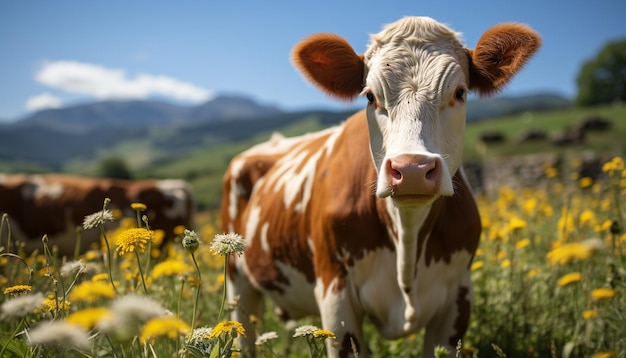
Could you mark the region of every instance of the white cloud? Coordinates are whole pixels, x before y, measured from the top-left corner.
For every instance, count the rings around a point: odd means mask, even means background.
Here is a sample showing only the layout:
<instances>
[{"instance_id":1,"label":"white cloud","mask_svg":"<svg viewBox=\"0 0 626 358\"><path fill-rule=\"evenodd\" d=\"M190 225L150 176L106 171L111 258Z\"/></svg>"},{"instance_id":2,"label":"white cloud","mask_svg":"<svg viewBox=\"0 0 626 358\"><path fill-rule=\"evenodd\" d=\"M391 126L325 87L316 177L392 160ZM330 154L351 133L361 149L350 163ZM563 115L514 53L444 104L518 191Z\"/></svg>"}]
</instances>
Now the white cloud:
<instances>
[{"instance_id":1,"label":"white cloud","mask_svg":"<svg viewBox=\"0 0 626 358\"><path fill-rule=\"evenodd\" d=\"M202 102L207 100L212 96L211 92L203 88L170 77L147 74L140 74L133 77L128 76L124 70L108 68L95 64L72 61L55 61L44 64L40 70L36 73L35 78L41 84L71 93L85 95L101 99L143 99L156 95L191 102Z\"/></svg>"},{"instance_id":2,"label":"white cloud","mask_svg":"<svg viewBox=\"0 0 626 358\"><path fill-rule=\"evenodd\" d=\"M60 108L62 105L62 101L61 99L50 94L46 92L39 95L32 97L27 100L26 107L29 111L37 111L45 109L56 108Z\"/></svg>"}]
</instances>

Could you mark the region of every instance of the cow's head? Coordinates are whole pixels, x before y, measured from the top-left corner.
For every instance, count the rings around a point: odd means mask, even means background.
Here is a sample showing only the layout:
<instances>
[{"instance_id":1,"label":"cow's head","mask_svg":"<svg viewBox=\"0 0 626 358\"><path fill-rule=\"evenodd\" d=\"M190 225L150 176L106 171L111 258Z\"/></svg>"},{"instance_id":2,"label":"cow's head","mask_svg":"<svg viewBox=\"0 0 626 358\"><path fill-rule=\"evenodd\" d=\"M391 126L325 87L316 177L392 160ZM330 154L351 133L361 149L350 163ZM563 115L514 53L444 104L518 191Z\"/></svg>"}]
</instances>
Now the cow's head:
<instances>
[{"instance_id":1,"label":"cow's head","mask_svg":"<svg viewBox=\"0 0 626 358\"><path fill-rule=\"evenodd\" d=\"M305 39L294 48L292 56L295 65L310 80L330 95L342 99L352 99L360 93L368 99L367 112L371 152L378 175L376 194L382 198L391 196L397 205L413 205L426 204L438 197L452 195L454 191L452 177L461 164L465 125L467 92L474 89L481 95L489 95L501 89L540 46L540 38L534 31L523 25L515 24L501 24L490 29L482 36L474 50L465 49L457 33L427 17L407 17L385 27L381 33L372 36L371 44L363 55L358 55L344 39L334 34L318 34Z\"/></svg>"}]
</instances>

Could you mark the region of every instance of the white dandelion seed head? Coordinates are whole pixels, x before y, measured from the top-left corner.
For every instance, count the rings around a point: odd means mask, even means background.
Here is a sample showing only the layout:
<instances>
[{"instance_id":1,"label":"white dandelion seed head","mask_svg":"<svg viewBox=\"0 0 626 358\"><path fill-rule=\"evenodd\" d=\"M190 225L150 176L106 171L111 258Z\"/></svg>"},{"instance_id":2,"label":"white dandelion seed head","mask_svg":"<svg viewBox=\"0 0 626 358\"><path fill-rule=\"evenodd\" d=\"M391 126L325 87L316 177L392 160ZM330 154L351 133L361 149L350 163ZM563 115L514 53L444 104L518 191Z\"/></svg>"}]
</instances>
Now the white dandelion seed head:
<instances>
[{"instance_id":1,"label":"white dandelion seed head","mask_svg":"<svg viewBox=\"0 0 626 358\"><path fill-rule=\"evenodd\" d=\"M168 311L155 301L148 297L131 294L116 299L111 303L110 308L111 314L104 317L96 324L97 329L102 332L109 334L119 341L126 341L131 339L138 334L142 325L150 319L167 315Z\"/></svg>"},{"instance_id":2,"label":"white dandelion seed head","mask_svg":"<svg viewBox=\"0 0 626 358\"><path fill-rule=\"evenodd\" d=\"M76 261L69 261L63 264L60 270L60 273L62 277L66 277L84 272L86 270L86 266L81 259Z\"/></svg>"},{"instance_id":3,"label":"white dandelion seed head","mask_svg":"<svg viewBox=\"0 0 626 358\"><path fill-rule=\"evenodd\" d=\"M269 331L271 332L265 332L258 336L256 340L255 345L262 345L271 340L276 339L278 338L278 334L274 331Z\"/></svg>"},{"instance_id":4,"label":"white dandelion seed head","mask_svg":"<svg viewBox=\"0 0 626 358\"><path fill-rule=\"evenodd\" d=\"M224 256L234 253L240 255L245 251L245 242L240 234L233 233L229 233L227 234L217 234L214 238L212 243L210 249L214 254Z\"/></svg>"},{"instance_id":5,"label":"white dandelion seed head","mask_svg":"<svg viewBox=\"0 0 626 358\"><path fill-rule=\"evenodd\" d=\"M212 331L212 327L208 327L204 327L196 328L187 338L185 342L187 346L191 347L196 350L204 354L209 354L212 352L215 342L208 338Z\"/></svg>"},{"instance_id":6,"label":"white dandelion seed head","mask_svg":"<svg viewBox=\"0 0 626 358\"><path fill-rule=\"evenodd\" d=\"M83 223L83 227L85 230L99 227L109 221L113 221L114 219L112 212L108 209L104 209L106 210L99 211L95 213L85 216Z\"/></svg>"},{"instance_id":7,"label":"white dandelion seed head","mask_svg":"<svg viewBox=\"0 0 626 358\"><path fill-rule=\"evenodd\" d=\"M298 337L302 336L311 335L320 328L317 327L312 325L302 325L304 326L297 327L293 336L294 337Z\"/></svg>"},{"instance_id":8,"label":"white dandelion seed head","mask_svg":"<svg viewBox=\"0 0 626 358\"><path fill-rule=\"evenodd\" d=\"M196 232L192 230L185 229L184 232L184 236L182 240L182 244L183 246L188 252L193 253L196 251L200 244L198 236Z\"/></svg>"},{"instance_id":9,"label":"white dandelion seed head","mask_svg":"<svg viewBox=\"0 0 626 358\"><path fill-rule=\"evenodd\" d=\"M0 320L7 320L15 318L22 318L32 313L35 309L40 308L45 298L43 294L39 292L35 293L30 293L11 298L2 303L0 307Z\"/></svg>"},{"instance_id":10,"label":"white dandelion seed head","mask_svg":"<svg viewBox=\"0 0 626 358\"><path fill-rule=\"evenodd\" d=\"M63 350L76 349L88 349L90 346L89 333L79 326L62 321L44 321L28 332L28 341L31 346L43 345L50 346L60 346Z\"/></svg>"}]
</instances>

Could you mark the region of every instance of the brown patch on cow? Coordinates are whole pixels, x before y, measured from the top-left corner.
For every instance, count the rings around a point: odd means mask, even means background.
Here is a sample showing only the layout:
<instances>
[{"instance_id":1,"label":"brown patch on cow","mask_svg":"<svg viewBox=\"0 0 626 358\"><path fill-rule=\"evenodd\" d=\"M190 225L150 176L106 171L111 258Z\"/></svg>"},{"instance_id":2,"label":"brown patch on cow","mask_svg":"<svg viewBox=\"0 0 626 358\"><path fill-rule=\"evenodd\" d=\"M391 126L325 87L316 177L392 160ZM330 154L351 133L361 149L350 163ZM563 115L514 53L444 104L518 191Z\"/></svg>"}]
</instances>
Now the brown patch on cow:
<instances>
[{"instance_id":1,"label":"brown patch on cow","mask_svg":"<svg viewBox=\"0 0 626 358\"><path fill-rule=\"evenodd\" d=\"M430 212L424 224L420 229L418 236L418 257L420 257L425 242L427 242L425 256L425 263L428 267L432 261L444 260L448 264L451 260L452 253L463 250L473 254L478 246L482 226L480 219L479 212L468 184L458 171L454 176L453 180L455 184L455 194L450 197L441 197L434 202Z\"/></svg>"},{"instance_id":2,"label":"brown patch on cow","mask_svg":"<svg viewBox=\"0 0 626 358\"><path fill-rule=\"evenodd\" d=\"M469 320L471 312L471 301L467 298L469 294L469 288L460 286L458 292L456 302L456 307L458 315L454 325L456 331L455 335L451 336L449 340L449 344L453 347L457 345L458 341L462 339L467 329L469 324Z\"/></svg>"}]
</instances>

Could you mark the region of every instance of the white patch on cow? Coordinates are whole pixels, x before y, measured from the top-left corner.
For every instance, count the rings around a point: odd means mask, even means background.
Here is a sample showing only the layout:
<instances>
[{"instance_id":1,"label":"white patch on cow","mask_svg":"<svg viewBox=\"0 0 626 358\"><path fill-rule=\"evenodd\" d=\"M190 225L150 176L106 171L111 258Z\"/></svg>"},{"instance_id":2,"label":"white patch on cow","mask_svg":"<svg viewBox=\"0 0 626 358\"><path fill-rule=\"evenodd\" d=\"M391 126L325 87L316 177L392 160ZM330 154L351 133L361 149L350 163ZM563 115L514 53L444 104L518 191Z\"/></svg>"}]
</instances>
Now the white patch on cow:
<instances>
[{"instance_id":1,"label":"white patch on cow","mask_svg":"<svg viewBox=\"0 0 626 358\"><path fill-rule=\"evenodd\" d=\"M61 183L50 183L46 182L42 176L37 175L29 177L27 184L23 186L22 191L22 195L26 200L57 199L62 195L65 189Z\"/></svg>"},{"instance_id":2,"label":"white patch on cow","mask_svg":"<svg viewBox=\"0 0 626 358\"><path fill-rule=\"evenodd\" d=\"M165 216L171 219L186 217L190 215L188 206L190 198L190 187L184 180L176 179L167 179L165 180L159 180L156 182L156 186L166 198L172 201L172 207L168 207L164 206L162 209Z\"/></svg>"},{"instance_id":3,"label":"white patch on cow","mask_svg":"<svg viewBox=\"0 0 626 358\"><path fill-rule=\"evenodd\" d=\"M229 197L229 204L228 211L230 220L229 221L229 231L234 231L233 222L238 215L238 197L242 195L244 190L238 183L240 172L244 165L245 161L243 160L235 160L231 163L230 172L230 192L228 193Z\"/></svg>"},{"instance_id":4,"label":"white patch on cow","mask_svg":"<svg viewBox=\"0 0 626 358\"><path fill-rule=\"evenodd\" d=\"M280 282L275 283L284 290L284 293L272 292L265 292L272 297L278 307L285 309L289 314L291 319L298 319L310 315L319 315L319 309L314 296L312 293L314 289L313 284L309 282L304 274L293 267L279 261L273 262L290 283L286 285Z\"/></svg>"},{"instance_id":5,"label":"white patch on cow","mask_svg":"<svg viewBox=\"0 0 626 358\"><path fill-rule=\"evenodd\" d=\"M269 226L270 226L269 222L265 222L262 226L261 229L260 240L262 249L265 253L270 251L270 247L268 241L268 234Z\"/></svg>"},{"instance_id":6,"label":"white patch on cow","mask_svg":"<svg viewBox=\"0 0 626 358\"><path fill-rule=\"evenodd\" d=\"M256 236L256 232L260 221L261 207L259 206L255 206L250 208L249 212L248 219L245 226L245 232L244 237L247 242L248 247L251 243L251 240Z\"/></svg>"}]
</instances>

